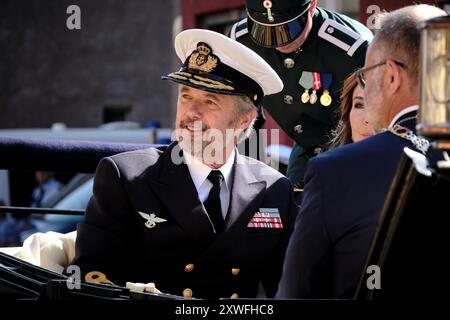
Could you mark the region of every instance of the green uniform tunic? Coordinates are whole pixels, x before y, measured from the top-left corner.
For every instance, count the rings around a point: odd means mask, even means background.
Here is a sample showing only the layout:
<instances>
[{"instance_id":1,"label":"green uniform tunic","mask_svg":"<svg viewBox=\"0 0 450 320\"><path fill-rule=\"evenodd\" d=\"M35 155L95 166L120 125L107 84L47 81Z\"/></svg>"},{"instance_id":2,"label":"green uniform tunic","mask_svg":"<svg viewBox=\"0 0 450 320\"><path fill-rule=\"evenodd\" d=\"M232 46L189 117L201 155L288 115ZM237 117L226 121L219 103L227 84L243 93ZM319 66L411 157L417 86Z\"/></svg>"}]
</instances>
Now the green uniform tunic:
<instances>
[{"instance_id":1,"label":"green uniform tunic","mask_svg":"<svg viewBox=\"0 0 450 320\"><path fill-rule=\"evenodd\" d=\"M339 98L344 80L354 71L363 65L368 44L372 37L372 32L360 23L344 15L329 11L318 7L313 17L313 27L307 39L300 49L290 54L283 54L274 49L258 46L250 37L247 27L247 18L234 25L230 36L255 51L266 60L279 75L284 84L284 88L280 93L268 96L263 99L262 104L281 127L296 143L291 156L287 174L294 185L301 185L306 164L309 158L319 153L324 145L329 141L331 130L335 129L339 116L338 110L339 104ZM320 86L317 80L316 85L321 87L316 91L317 99L315 105L309 102L303 103L301 97L305 90L299 82L302 77L312 82L311 73L315 73L316 80L320 78ZM320 99L324 92L324 85L329 86L328 90L332 100L331 105L325 106L321 104ZM313 94L310 88L309 95Z\"/></svg>"}]
</instances>

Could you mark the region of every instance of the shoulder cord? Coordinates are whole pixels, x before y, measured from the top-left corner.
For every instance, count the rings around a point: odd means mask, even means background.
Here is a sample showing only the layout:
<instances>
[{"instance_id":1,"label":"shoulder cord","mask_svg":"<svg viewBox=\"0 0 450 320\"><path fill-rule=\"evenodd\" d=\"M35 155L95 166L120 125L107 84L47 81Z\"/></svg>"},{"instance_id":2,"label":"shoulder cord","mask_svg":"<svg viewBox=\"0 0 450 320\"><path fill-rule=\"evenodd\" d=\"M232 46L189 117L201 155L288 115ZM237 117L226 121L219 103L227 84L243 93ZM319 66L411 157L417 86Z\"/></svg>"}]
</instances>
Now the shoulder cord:
<instances>
[{"instance_id":1,"label":"shoulder cord","mask_svg":"<svg viewBox=\"0 0 450 320\"><path fill-rule=\"evenodd\" d=\"M396 124L391 128L381 130L384 132L388 131L397 136L401 138L409 141L414 145L416 149L423 153L425 156L430 146L430 142L424 138L420 138L409 129L398 124Z\"/></svg>"}]
</instances>

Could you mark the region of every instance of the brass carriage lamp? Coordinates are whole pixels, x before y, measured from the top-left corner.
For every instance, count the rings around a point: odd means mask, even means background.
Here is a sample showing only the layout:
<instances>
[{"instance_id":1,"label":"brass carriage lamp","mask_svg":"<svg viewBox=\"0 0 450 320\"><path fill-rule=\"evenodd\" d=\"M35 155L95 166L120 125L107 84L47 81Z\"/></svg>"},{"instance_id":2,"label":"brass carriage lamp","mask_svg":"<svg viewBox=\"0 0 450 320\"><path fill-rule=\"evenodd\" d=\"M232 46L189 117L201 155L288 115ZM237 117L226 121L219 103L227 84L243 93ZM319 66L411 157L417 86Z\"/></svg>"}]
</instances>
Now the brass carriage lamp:
<instances>
[{"instance_id":1,"label":"brass carriage lamp","mask_svg":"<svg viewBox=\"0 0 450 320\"><path fill-rule=\"evenodd\" d=\"M433 148L444 150L450 150L450 16L443 16L424 21L421 36L420 61L420 103L419 116L417 130L419 134L434 140Z\"/></svg>"}]
</instances>

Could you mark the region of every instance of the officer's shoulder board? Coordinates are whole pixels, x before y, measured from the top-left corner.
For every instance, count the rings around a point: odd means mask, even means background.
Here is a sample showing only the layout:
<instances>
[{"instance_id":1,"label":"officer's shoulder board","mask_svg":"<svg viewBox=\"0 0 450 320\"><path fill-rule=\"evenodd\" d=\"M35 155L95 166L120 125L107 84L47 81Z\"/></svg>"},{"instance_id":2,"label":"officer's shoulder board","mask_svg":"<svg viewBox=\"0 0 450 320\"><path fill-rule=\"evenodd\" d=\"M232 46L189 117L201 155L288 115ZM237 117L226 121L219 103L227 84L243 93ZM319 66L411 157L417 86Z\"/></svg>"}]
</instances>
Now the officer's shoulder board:
<instances>
[{"instance_id":1,"label":"officer's shoulder board","mask_svg":"<svg viewBox=\"0 0 450 320\"><path fill-rule=\"evenodd\" d=\"M352 57L359 47L363 44L370 39L367 39L363 36L349 28L335 21L330 19L326 19L323 23L318 33L318 36L340 48L345 51L348 55Z\"/></svg>"},{"instance_id":2,"label":"officer's shoulder board","mask_svg":"<svg viewBox=\"0 0 450 320\"><path fill-rule=\"evenodd\" d=\"M247 18L245 18L240 21L234 24L232 27L230 34L230 38L234 40L248 33L247 22Z\"/></svg>"}]
</instances>

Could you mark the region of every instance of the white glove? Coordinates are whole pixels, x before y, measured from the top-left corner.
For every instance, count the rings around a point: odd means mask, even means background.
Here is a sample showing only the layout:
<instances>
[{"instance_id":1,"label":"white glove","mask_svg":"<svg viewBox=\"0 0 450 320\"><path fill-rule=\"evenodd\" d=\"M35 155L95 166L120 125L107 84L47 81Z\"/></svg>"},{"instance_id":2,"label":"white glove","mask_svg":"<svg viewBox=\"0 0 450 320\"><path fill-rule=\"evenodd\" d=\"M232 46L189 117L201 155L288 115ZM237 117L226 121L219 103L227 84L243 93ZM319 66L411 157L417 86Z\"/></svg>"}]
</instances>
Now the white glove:
<instances>
[{"instance_id":1,"label":"white glove","mask_svg":"<svg viewBox=\"0 0 450 320\"><path fill-rule=\"evenodd\" d=\"M73 259L75 255L75 249L76 231L65 234L55 232L35 233L30 236L24 241L19 258L33 264L58 273L62 274L63 271Z\"/></svg>"},{"instance_id":2,"label":"white glove","mask_svg":"<svg viewBox=\"0 0 450 320\"><path fill-rule=\"evenodd\" d=\"M158 294L162 292L160 291L156 288L154 283L146 283L148 284L140 283L126 282L126 288L127 288L131 291L141 293L143 292L154 293Z\"/></svg>"}]
</instances>

